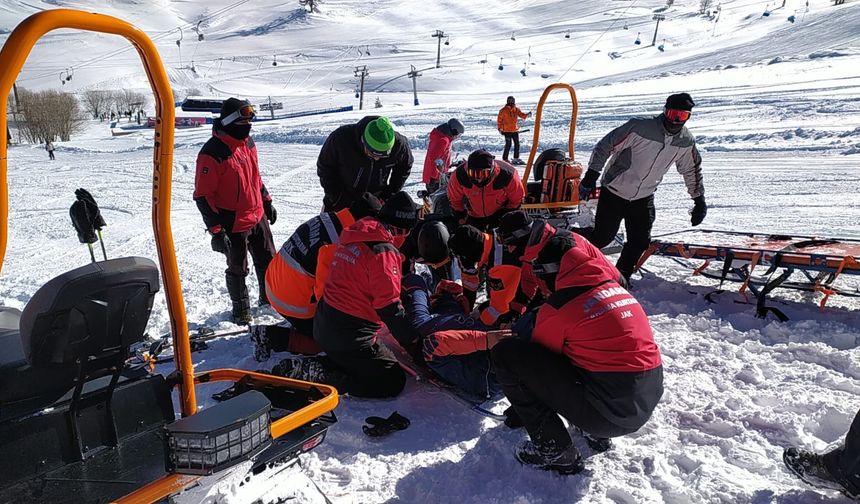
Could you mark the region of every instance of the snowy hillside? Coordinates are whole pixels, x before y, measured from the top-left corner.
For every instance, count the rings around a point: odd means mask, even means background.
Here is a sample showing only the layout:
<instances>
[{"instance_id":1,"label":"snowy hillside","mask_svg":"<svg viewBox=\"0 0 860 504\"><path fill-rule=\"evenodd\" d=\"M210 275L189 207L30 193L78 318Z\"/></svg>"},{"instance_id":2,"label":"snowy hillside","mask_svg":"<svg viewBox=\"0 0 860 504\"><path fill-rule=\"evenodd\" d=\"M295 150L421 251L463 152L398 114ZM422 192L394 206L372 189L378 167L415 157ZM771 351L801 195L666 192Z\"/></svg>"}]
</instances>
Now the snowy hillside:
<instances>
[{"instance_id":1,"label":"snowy hillside","mask_svg":"<svg viewBox=\"0 0 860 504\"><path fill-rule=\"evenodd\" d=\"M156 40L176 89L283 101L287 111L356 104L354 69L368 66L366 110L260 123L254 126L263 176L281 216L273 227L277 245L322 206L315 164L322 141L335 127L370 113L386 113L409 139L417 161L406 190L418 191L428 131L451 116L461 118L468 130L454 147L463 157L479 146L502 151L494 119L507 94L514 94L525 111L533 107L545 86L560 79L577 87L580 111L576 140L577 159L584 162L598 139L631 116L657 113L669 92L689 91L698 104L689 125L701 148L709 212L704 225L709 228L860 238L860 1L837 6L826 0L771 1L723 0L719 17L698 15L699 0L656 1L482 0L384 0L372 1L322 0L318 14L302 12L297 1L223 0L205 2L54 0L0 3L0 40L32 11L67 6L106 13L132 21ZM433 388L413 382L395 401L371 401L343 397L327 441L303 460L306 471L334 503L542 503L591 502L770 503L843 502L839 494L813 491L783 469L782 448L794 444L818 450L841 440L860 404L860 301L834 296L823 313L817 306L818 294L776 293L777 304L791 319L786 323L755 318L753 309L731 290L710 304L703 297L717 286L667 260L653 259L632 290L648 313L664 358L666 392L651 421L637 433L617 440L615 450L595 456L577 435L573 440L587 458L585 473L565 478L522 468L511 455L524 434L479 416ZM84 136L57 145L57 160L49 163L41 146L13 146L9 151L10 217L9 248L0 279L0 302L20 309L44 281L90 260L66 217L75 187L88 187L103 207L108 255L154 255L150 223L151 132L111 138L106 125L95 122ZM212 252L192 197L196 153L210 133L204 128L177 132L173 186L173 231L191 327L231 328L222 257ZM117 38L62 30L41 40L18 79L19 86L71 90L146 87L145 77L133 51ZM690 203L679 175L670 171L657 194L655 234L688 228ZM251 342L244 336L217 340L194 358L199 370L225 366L255 369L276 364L277 355L264 365L253 362ZM566 140L569 106L558 93L545 112L541 148L559 146ZM413 420L408 430L370 442L359 429L364 418L396 410ZM150 324L150 335L169 330L164 297L159 295ZM412 106L410 64L423 71L417 82L421 106ZM270 308L255 309L256 322L273 323L279 319ZM437 28L449 36L436 70ZM656 44L651 47L655 13L663 13ZM61 87L57 74L71 70L75 78ZM197 394L205 407L212 388Z\"/></svg>"}]
</instances>

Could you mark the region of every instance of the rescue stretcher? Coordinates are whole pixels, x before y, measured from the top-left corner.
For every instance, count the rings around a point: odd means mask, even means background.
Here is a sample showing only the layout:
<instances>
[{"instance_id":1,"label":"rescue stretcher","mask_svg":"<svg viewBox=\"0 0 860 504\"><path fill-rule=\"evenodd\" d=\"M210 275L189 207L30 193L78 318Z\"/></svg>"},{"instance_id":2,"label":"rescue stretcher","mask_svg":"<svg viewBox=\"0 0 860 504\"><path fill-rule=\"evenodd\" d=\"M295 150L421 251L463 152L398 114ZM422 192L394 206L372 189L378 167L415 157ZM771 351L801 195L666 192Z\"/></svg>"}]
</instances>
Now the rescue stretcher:
<instances>
[{"instance_id":1,"label":"rescue stretcher","mask_svg":"<svg viewBox=\"0 0 860 504\"><path fill-rule=\"evenodd\" d=\"M722 292L724 281L741 282L739 293L748 300L747 291L756 299L756 315L762 319L770 312L783 321L788 319L779 309L766 305L766 296L778 287L824 294L818 305L822 310L832 295L860 297L860 286L836 285L842 275L860 275L860 239L842 238L827 238L793 235L781 235L705 229L693 229L657 235L636 266L638 270L653 255L668 257L693 270L693 274L720 280L718 289L705 297L710 301L713 294ZM703 260L701 264L695 264L692 260Z\"/></svg>"}]
</instances>

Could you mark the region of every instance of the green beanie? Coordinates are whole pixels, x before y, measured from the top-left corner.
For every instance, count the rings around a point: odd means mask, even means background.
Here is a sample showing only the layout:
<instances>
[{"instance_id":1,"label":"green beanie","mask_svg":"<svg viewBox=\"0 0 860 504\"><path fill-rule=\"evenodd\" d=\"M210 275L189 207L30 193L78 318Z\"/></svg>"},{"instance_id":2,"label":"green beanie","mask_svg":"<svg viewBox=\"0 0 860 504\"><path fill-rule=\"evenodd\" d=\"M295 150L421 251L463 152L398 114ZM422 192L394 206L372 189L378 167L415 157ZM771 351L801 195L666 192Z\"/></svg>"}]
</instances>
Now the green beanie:
<instances>
[{"instance_id":1,"label":"green beanie","mask_svg":"<svg viewBox=\"0 0 860 504\"><path fill-rule=\"evenodd\" d=\"M368 148L377 153L389 153L393 147L395 139L394 128L391 122L388 118L383 116L376 119L368 123L364 131L364 141Z\"/></svg>"}]
</instances>

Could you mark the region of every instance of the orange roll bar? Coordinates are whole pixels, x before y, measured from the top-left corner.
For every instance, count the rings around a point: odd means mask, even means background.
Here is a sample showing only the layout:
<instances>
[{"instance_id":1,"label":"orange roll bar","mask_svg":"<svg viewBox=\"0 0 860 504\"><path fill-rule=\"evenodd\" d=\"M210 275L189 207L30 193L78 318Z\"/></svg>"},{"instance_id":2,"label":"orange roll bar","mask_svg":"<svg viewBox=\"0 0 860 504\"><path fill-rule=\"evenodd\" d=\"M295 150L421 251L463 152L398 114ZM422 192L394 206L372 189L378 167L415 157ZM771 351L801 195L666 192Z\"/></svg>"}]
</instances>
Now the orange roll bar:
<instances>
[{"instance_id":1,"label":"orange roll bar","mask_svg":"<svg viewBox=\"0 0 860 504\"><path fill-rule=\"evenodd\" d=\"M534 127L532 144L525 170L522 176L523 183L526 183L535 159L539 145L540 131L543 107L549 95L553 90L560 89L567 90L570 95L572 106L568 143L568 157L574 161L574 143L576 124L578 112L578 102L574 88L568 84L564 83L554 83L547 87L542 94L537 105Z\"/></svg>"}]
</instances>

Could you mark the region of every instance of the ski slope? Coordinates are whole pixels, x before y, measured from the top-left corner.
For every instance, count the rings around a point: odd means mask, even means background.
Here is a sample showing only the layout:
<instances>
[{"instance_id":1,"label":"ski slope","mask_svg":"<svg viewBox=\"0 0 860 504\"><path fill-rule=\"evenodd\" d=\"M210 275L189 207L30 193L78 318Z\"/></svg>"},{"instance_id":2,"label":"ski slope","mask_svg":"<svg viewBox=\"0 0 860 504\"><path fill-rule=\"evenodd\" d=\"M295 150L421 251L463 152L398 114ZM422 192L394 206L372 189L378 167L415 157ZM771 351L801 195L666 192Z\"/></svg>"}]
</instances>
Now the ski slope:
<instances>
[{"instance_id":1,"label":"ski slope","mask_svg":"<svg viewBox=\"0 0 860 504\"><path fill-rule=\"evenodd\" d=\"M580 110L576 141L577 158L584 163L598 139L631 116L658 113L667 93L689 91L698 103L689 125L702 150L709 228L860 238L860 18L858 1L835 7L825 0L794 1L762 18L767 1L725 0L717 25L696 13L699 1L678 0L664 12L657 44L665 37L665 53L649 46L659 1L573 2L542 0L453 2L322 0L319 13L300 14L297 2L247 1L188 2L56 0L0 3L0 30L7 32L36 9L64 6L99 11L128 19L155 37L176 88L282 100L288 110L354 103L355 65L370 67L365 106L380 98L382 109L257 123L254 128L262 173L280 215L273 229L277 245L322 206L314 162L327 133L368 113L386 113L409 139L417 162L405 190L418 191L428 131L451 116L461 118L468 131L453 147L463 157L478 146L501 152L494 116L508 94L514 94L524 111L534 106L544 86L560 78L577 86ZM777 293L775 302L791 319L787 322L755 319L753 309L731 291L710 304L703 297L717 285L656 257L632 290L648 313L665 361L665 394L651 421L636 434L617 439L613 451L594 455L576 434L573 440L586 458L586 472L566 478L522 468L512 455L523 434L475 414L436 389L414 382L394 401L343 398L326 442L302 459L306 472L335 503L569 503L769 503L846 502L838 493L813 491L787 472L780 461L783 447L797 444L820 451L841 440L860 404L860 301L835 296L821 313L812 294ZM41 146L12 146L9 151L10 217L9 248L0 280L0 303L21 309L42 283L89 260L87 249L78 243L67 216L75 187L86 187L98 199L108 226L105 236L108 256L137 255L155 258L150 219L151 132L111 138L106 126L94 121L85 135L56 145L56 161L50 162ZM191 327L231 328L222 257L212 252L192 197L196 153L210 134L204 129L177 131L174 162L172 227ZM59 30L36 45L18 85L69 90L145 86L145 78L132 50L98 58L124 47L117 38ZM657 194L655 234L687 228L691 204L679 175L670 170ZM264 364L255 363L247 336L212 341L208 350L194 355L198 371L219 367L270 368L281 355ZM569 107L560 94L545 109L541 149L566 142ZM397 411L411 419L410 428L377 441L364 437L360 427L365 417ZM411 81L401 77L370 91L410 69L435 66L436 28L450 34L450 46L442 45L442 68L426 70L418 81L421 106L412 106ZM169 330L164 296L158 295L150 323L150 335ZM259 324L279 321L269 307L254 310ZM72 66L75 79L61 87L56 74ZM214 388L203 386L197 396L205 407ZM204 43L189 28L203 18ZM175 29L181 25L184 33L180 56ZM519 75L531 47L527 77ZM197 74L183 68L193 56ZM241 497L226 495L221 502L241 502ZM797 23L785 21L797 10Z\"/></svg>"}]
</instances>

